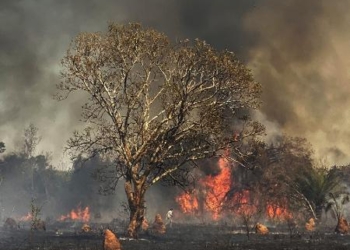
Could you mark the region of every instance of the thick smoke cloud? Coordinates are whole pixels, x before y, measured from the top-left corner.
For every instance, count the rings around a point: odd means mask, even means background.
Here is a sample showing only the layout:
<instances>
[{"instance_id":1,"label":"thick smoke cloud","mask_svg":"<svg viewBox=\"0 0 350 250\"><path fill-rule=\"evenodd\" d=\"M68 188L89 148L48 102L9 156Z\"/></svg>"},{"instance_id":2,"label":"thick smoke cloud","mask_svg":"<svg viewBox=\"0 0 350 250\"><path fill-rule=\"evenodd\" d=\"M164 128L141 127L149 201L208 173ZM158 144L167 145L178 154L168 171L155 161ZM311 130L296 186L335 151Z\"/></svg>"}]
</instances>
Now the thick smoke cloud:
<instances>
[{"instance_id":1,"label":"thick smoke cloud","mask_svg":"<svg viewBox=\"0 0 350 250\"><path fill-rule=\"evenodd\" d=\"M79 117L82 100L78 95L63 102L57 102L52 99L55 89L55 85L59 80L60 61L73 38L81 31L105 31L108 21L125 22L139 22L165 32L173 39L198 38L204 39L218 49L228 49L233 51L252 68L256 79L264 86L262 111L256 116L267 123L268 131L308 137L319 156L327 155L331 163L346 163L349 159L346 139L350 138L348 113L345 108L348 104L348 86L349 47L347 42L350 36L348 30L349 18L345 11L349 8L350 1L340 1L336 3L325 0L289 0L283 1L269 0L213 1L206 0L184 1L168 0L132 1L92 0L61 1L55 0L4 0L0 4L0 58L0 139L6 143L8 151L13 150L20 139L24 127L31 122L38 126L43 138L38 150L52 151L56 166L62 157L62 149L73 130L82 127Z\"/></svg>"},{"instance_id":2,"label":"thick smoke cloud","mask_svg":"<svg viewBox=\"0 0 350 250\"><path fill-rule=\"evenodd\" d=\"M60 61L74 36L80 31L96 31L105 28L107 21L114 16L123 17L122 11L105 3L99 7L96 1L1 1L0 19L2 24L0 31L0 111L1 115L0 124L0 132L1 140L5 141L8 151L13 150L17 145L23 130L30 122L38 126L43 138L39 150L52 151L56 165L62 154L62 149L72 130L81 126L78 119L81 105L81 101L79 97L61 103L54 101L52 97L55 92L55 84L59 82Z\"/></svg>"},{"instance_id":3,"label":"thick smoke cloud","mask_svg":"<svg viewBox=\"0 0 350 250\"><path fill-rule=\"evenodd\" d=\"M241 28L239 22L243 13L246 3L236 10L237 4L214 4L210 1L194 1L190 4L185 1L163 1L157 0L147 1L101 1L91 0L69 1L56 1L52 0L30 1L13 0L0 2L0 20L2 24L0 28L0 131L0 139L6 143L8 152L14 149L18 146L24 127L33 122L38 127L43 139L38 150L52 151L55 166L59 163L64 145L74 129L83 126L79 121L80 108L83 100L77 95L63 102L56 102L51 98L55 91L55 84L59 81L60 61L69 45L70 41L80 32L87 31L105 31L108 21L125 22L142 22L145 26L150 26L165 32L174 39L201 37L221 47L242 43L242 36L236 36ZM225 33L236 33L229 36ZM219 15L224 9L225 13Z\"/></svg>"},{"instance_id":4,"label":"thick smoke cloud","mask_svg":"<svg viewBox=\"0 0 350 250\"><path fill-rule=\"evenodd\" d=\"M318 157L326 157L330 164L347 164L349 160L349 113L346 108L349 104L349 70L350 63L349 56L350 50L348 44L350 36L348 29L350 20L347 14L350 5L350 1L342 1L335 3L328 1L303 1L295 0L279 1L273 0L262 3L246 17L245 27L258 42L249 51L249 63L257 80L261 82L264 86L262 111L269 120L278 124L283 132L293 135L305 137L312 143Z\"/></svg>"}]
</instances>

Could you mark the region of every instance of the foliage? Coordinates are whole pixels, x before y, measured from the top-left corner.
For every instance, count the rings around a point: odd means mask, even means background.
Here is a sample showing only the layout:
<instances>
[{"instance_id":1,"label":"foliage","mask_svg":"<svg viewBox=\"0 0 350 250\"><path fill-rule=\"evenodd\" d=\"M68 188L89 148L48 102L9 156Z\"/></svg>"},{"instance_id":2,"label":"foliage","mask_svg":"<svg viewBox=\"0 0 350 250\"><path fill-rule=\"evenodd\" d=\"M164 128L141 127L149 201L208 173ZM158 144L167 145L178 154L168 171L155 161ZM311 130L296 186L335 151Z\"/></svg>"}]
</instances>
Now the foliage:
<instances>
[{"instance_id":1,"label":"foliage","mask_svg":"<svg viewBox=\"0 0 350 250\"><path fill-rule=\"evenodd\" d=\"M331 211L332 211L333 214L332 214L337 220L338 222L344 215L344 205L348 203L349 203L350 200L349 193L338 194L337 196L333 195L333 193L330 193L329 195L330 199L327 203L325 209L326 212Z\"/></svg>"},{"instance_id":2,"label":"foliage","mask_svg":"<svg viewBox=\"0 0 350 250\"><path fill-rule=\"evenodd\" d=\"M259 141L255 141L251 146L250 152L244 160L244 164L238 164L232 173L233 182L232 191L241 189L253 191L258 190L262 199L269 203L282 205L286 206L287 201L294 191L290 188L301 171L305 171L312 168L312 152L311 147L305 139L297 137L282 136L276 140L274 144L269 144Z\"/></svg>"},{"instance_id":3,"label":"foliage","mask_svg":"<svg viewBox=\"0 0 350 250\"><path fill-rule=\"evenodd\" d=\"M125 189L131 211L131 220L137 219L138 223L132 223L138 228L143 217L144 209L144 194L149 187L166 178L172 178L176 185L185 178L177 178L176 172L184 171L197 160L213 156L220 150L226 148L237 141L226 133L229 122L237 118L238 110L255 108L259 105L260 85L254 81L248 69L238 61L234 54L228 51L217 51L205 42L197 40L192 43L187 40L172 44L165 35L152 29L147 29L138 24L121 25L110 24L106 33L83 33L77 37L63 59L62 82L57 86L60 91L59 99L64 99L72 92L81 92L88 95L88 100L83 107L82 117L88 125L83 132L75 132L73 137L69 140L68 147L74 155L84 153L89 156L100 154L114 162L118 175L126 180ZM244 137L240 140L262 133L264 129L259 124L246 119ZM239 147L234 145L233 150L239 151ZM130 228L133 238L135 230Z\"/></svg>"},{"instance_id":4,"label":"foliage","mask_svg":"<svg viewBox=\"0 0 350 250\"><path fill-rule=\"evenodd\" d=\"M221 131L225 130L224 121L230 114L234 115L236 110L243 107L256 107L258 103L257 98L260 92L260 86L253 81L251 74L230 52L217 52L206 43L198 40L192 46L187 40L172 46L165 35L151 29L143 29L140 25L134 24L122 26L111 24L107 34L82 34L76 38L75 42L63 60L64 69L62 73L64 81L57 87L65 92L82 91L88 93L90 97L83 110L83 118L91 125L82 133L77 132L69 142L69 147L90 155L99 152L108 152L119 164L119 168L125 177L129 174L144 175L148 177L150 186L188 161L213 155L219 149L227 146L222 143L223 139Z\"/></svg>"},{"instance_id":5,"label":"foliage","mask_svg":"<svg viewBox=\"0 0 350 250\"><path fill-rule=\"evenodd\" d=\"M300 174L296 180L295 186L297 191L308 201L310 207L314 212L314 216L316 216L316 219L320 219L322 211L331 203L342 197L347 197L347 188L341 180L341 176L339 172L336 167L329 169L325 167L314 167L308 171L304 171ZM342 200L346 202L347 198Z\"/></svg>"},{"instance_id":6,"label":"foliage","mask_svg":"<svg viewBox=\"0 0 350 250\"><path fill-rule=\"evenodd\" d=\"M29 210L31 210L30 215L31 213L31 229L32 231L37 229L38 226L41 222L42 221L40 217L41 212L42 208L42 206L39 206L35 204L35 201L32 197L30 205L31 209Z\"/></svg>"},{"instance_id":7,"label":"foliage","mask_svg":"<svg viewBox=\"0 0 350 250\"><path fill-rule=\"evenodd\" d=\"M240 183L241 187L250 190L256 189L260 191L267 202L273 204L289 209L291 212L296 211L302 212L307 211L305 215L320 219L323 210L334 200L330 195L332 195L336 200L348 194L342 178L342 171L335 167L329 168L315 164L312 158L313 152L310 144L303 138L283 136L273 144L269 145L262 142L256 143L244 166L240 165L234 173L235 183Z\"/></svg>"}]
</instances>

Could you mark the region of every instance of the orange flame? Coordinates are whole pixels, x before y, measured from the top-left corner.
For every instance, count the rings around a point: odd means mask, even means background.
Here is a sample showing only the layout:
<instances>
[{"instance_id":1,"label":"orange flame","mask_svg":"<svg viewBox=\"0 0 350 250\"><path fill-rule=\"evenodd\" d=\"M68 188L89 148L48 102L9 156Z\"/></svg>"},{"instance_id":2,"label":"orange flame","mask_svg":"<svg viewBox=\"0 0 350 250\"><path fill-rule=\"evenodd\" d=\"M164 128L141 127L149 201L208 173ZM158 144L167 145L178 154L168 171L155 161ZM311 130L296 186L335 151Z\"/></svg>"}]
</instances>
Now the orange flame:
<instances>
[{"instance_id":1,"label":"orange flame","mask_svg":"<svg viewBox=\"0 0 350 250\"><path fill-rule=\"evenodd\" d=\"M177 197L176 196L176 200L180 206L182 212L186 214L193 214L197 212L199 207L198 201L196 197L191 195L191 194L185 192Z\"/></svg>"},{"instance_id":2,"label":"orange flame","mask_svg":"<svg viewBox=\"0 0 350 250\"><path fill-rule=\"evenodd\" d=\"M266 212L267 216L271 219L275 219L284 220L287 218L291 218L293 217L292 215L285 206L280 205L271 203L269 203L268 205L267 203Z\"/></svg>"},{"instance_id":3,"label":"orange flame","mask_svg":"<svg viewBox=\"0 0 350 250\"><path fill-rule=\"evenodd\" d=\"M89 207L85 207L83 210L79 205L76 209L72 209L67 215L61 215L59 219L58 219L59 221L72 220L87 222L90 220L90 214Z\"/></svg>"},{"instance_id":4,"label":"orange flame","mask_svg":"<svg viewBox=\"0 0 350 250\"><path fill-rule=\"evenodd\" d=\"M230 190L232 190L231 171L228 161L224 158L220 158L217 164L220 171L217 175L214 175L205 177L199 181L199 189L192 193L183 193L176 197L176 201L179 205L182 212L186 214L198 214L202 207L210 214L213 220L218 220L225 211L228 212L243 216L251 216L261 211L263 206L266 210L266 216L272 219L287 220L293 218L292 214L288 211L287 206L280 203L273 203L271 202L262 204L258 197L251 196L249 190L244 190L238 191L228 196Z\"/></svg>"},{"instance_id":5,"label":"orange flame","mask_svg":"<svg viewBox=\"0 0 350 250\"><path fill-rule=\"evenodd\" d=\"M213 176L209 176L204 179L203 183L206 188L207 192L205 199L206 209L211 212L214 220L218 220L221 209L223 203L227 193L230 189L231 185L231 171L227 163L227 160L220 158L218 164L220 171L219 175Z\"/></svg>"},{"instance_id":6,"label":"orange flame","mask_svg":"<svg viewBox=\"0 0 350 250\"><path fill-rule=\"evenodd\" d=\"M211 213L213 219L215 220L219 219L220 212L227 193L230 189L231 183L231 171L228 165L228 161L221 157L218 162L218 166L220 171L218 175L212 176L208 176L200 181L201 188L205 190L204 196L205 206L205 210ZM179 205L182 212L188 214L194 214L198 212L199 208L199 203L195 193L191 194L187 193L183 193L177 197L176 196L176 200Z\"/></svg>"},{"instance_id":7,"label":"orange flame","mask_svg":"<svg viewBox=\"0 0 350 250\"><path fill-rule=\"evenodd\" d=\"M28 221L32 220L33 216L32 217L32 213L28 212L27 215L23 216L18 220L21 221Z\"/></svg>"},{"instance_id":8,"label":"orange flame","mask_svg":"<svg viewBox=\"0 0 350 250\"><path fill-rule=\"evenodd\" d=\"M231 197L227 204L230 211L237 215L244 216L251 216L257 213L258 211L259 204L258 200L254 200L251 196L249 190L241 190L233 194L233 197Z\"/></svg>"}]
</instances>

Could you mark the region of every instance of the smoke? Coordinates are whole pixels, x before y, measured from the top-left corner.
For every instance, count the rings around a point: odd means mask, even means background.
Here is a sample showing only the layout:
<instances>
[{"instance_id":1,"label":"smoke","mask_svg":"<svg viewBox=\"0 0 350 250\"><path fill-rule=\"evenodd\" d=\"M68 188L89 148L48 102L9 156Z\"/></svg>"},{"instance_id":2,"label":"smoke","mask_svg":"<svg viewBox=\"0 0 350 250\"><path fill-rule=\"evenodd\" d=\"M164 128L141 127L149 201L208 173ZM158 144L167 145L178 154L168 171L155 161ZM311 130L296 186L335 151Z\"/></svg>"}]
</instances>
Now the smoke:
<instances>
[{"instance_id":1,"label":"smoke","mask_svg":"<svg viewBox=\"0 0 350 250\"><path fill-rule=\"evenodd\" d=\"M350 106L349 69L350 63L349 30L350 18L346 12L350 6L350 0L333 2L325 0L261 0L223 1L197 0L192 1L178 0L151 0L147 1L127 0L74 0L1 0L0 8L0 43L0 141L4 141L8 153L20 147L24 128L31 122L36 125L42 138L37 151L52 151L53 165L62 169L69 169L67 157L62 153L67 140L75 129L80 129L84 124L79 121L81 106L85 98L76 94L61 103L52 99L56 91L55 84L59 82L60 62L73 38L80 32L105 31L110 20L121 23L140 22L145 26L152 27L165 33L173 40L201 38L217 49L227 49L235 52L239 58L251 68L255 78L263 85L262 107L252 115L266 126L267 141L272 142L283 133L307 138L312 144L318 157L326 157L330 164L347 164L350 160L349 130L350 114L346 107ZM64 189L57 194L57 205L46 204L43 213L48 215L69 211L81 202L82 206L90 205L92 212L101 212L110 219L116 216L118 207L126 198L121 184L112 198L97 195L98 184L90 182L90 175L97 163L92 161L81 173L77 172L69 190ZM179 190L169 189L158 184L147 192L146 205L148 219L153 220L155 213L164 214L171 207L175 207L174 197ZM23 215L28 209L29 201L23 201L27 194L12 195L15 187L21 184L21 180L14 177L6 188L2 187L6 211L22 208ZM213 174L217 169L217 165L204 162L203 174ZM14 158L13 167L21 164Z\"/></svg>"},{"instance_id":2,"label":"smoke","mask_svg":"<svg viewBox=\"0 0 350 250\"><path fill-rule=\"evenodd\" d=\"M5 142L7 151L12 151L18 148L23 129L30 123L36 124L43 139L37 151L52 151L55 166L63 159L62 151L65 144L74 129L79 129L82 125L79 121L80 110L83 100L79 95L62 102L57 102L52 98L56 90L55 86L59 81L60 61L72 40L79 32L105 30L108 20L122 21L124 17L122 9L115 4L107 3L100 6L97 1L22 1L16 0L12 1L0 1L0 21L4 24L0 28L0 43L1 47L0 54L0 139Z\"/></svg>"},{"instance_id":3,"label":"smoke","mask_svg":"<svg viewBox=\"0 0 350 250\"><path fill-rule=\"evenodd\" d=\"M52 99L55 90L55 84L59 82L60 61L72 40L79 32L104 31L109 21L122 22L140 22L146 26L153 27L167 34L174 40L186 38L201 38L219 49L228 49L235 52L241 60L251 67L255 77L264 87L262 99L263 103L258 117L265 122L274 134L285 133L296 136L304 136L312 143L318 156L326 156L331 164L343 164L350 160L348 141L350 134L346 129L349 125L349 113L344 108L349 104L347 82L349 78L348 67L350 62L348 41L350 34L347 29L350 20L346 12L349 6L350 1L342 1L335 3L325 0L312 0L308 1L294 0L279 1L275 0L217 1L182 1L170 0L165 2L160 0L141 1L109 1L85 0L69 1L42 0L36 1L6 0L0 2L0 21L4 24L0 28L0 140L6 142L7 152L16 149L21 138L24 127L31 123L37 126L43 139L37 151L51 151L53 155L53 162L56 167L63 159L62 150L73 130L81 128L83 124L79 121L80 110L83 100L82 96L74 96L60 103Z\"/></svg>"},{"instance_id":4,"label":"smoke","mask_svg":"<svg viewBox=\"0 0 350 250\"><path fill-rule=\"evenodd\" d=\"M312 143L317 157L326 157L331 164L345 164L349 162L349 129L349 113L345 108L350 104L348 96L350 92L348 85L350 76L348 69L350 65L348 41L350 37L348 30L349 20L347 10L350 6L350 1L344 1L333 3L326 1L310 1L292 0L282 1L270 0L260 4L257 8L246 16L245 27L258 42L249 51L249 63L257 80L263 84L263 104L261 110L268 120L280 125L281 131L291 135L305 137Z\"/></svg>"}]
</instances>

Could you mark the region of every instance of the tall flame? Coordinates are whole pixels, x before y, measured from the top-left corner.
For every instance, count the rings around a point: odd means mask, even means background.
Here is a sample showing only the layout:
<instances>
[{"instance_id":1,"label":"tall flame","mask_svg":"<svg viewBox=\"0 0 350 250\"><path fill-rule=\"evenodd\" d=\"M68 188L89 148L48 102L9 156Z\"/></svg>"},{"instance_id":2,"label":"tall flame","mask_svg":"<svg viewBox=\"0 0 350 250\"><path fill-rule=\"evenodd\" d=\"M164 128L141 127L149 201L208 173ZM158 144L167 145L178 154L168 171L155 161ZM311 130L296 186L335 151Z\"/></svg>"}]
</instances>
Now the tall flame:
<instances>
[{"instance_id":1,"label":"tall flame","mask_svg":"<svg viewBox=\"0 0 350 250\"><path fill-rule=\"evenodd\" d=\"M258 197L254 197L254 193L252 193L248 190L241 190L230 194L230 190L232 190L231 171L228 161L224 158L220 158L217 163L220 172L216 175L207 176L199 181L199 189L190 194L185 192L176 197L176 201L179 205L182 212L186 214L197 214L204 211L208 212L211 216L213 220L218 220L224 212L231 213L242 216L251 216L261 211L266 210L266 216L271 219L287 220L293 217L287 208L288 207L287 202L280 201L277 203L272 202L264 203Z\"/></svg>"},{"instance_id":2,"label":"tall flame","mask_svg":"<svg viewBox=\"0 0 350 250\"><path fill-rule=\"evenodd\" d=\"M227 192L230 190L231 182L231 171L228 165L228 161L221 157L218 162L218 166L220 171L217 175L213 176L208 176L200 181L200 188L206 191L204 193L205 210L211 213L213 219L215 220L219 219L219 217L222 207L222 205L226 197ZM181 193L176 199L183 213L190 214L194 214L198 212L199 208L199 203L196 193L188 194L190 193Z\"/></svg>"},{"instance_id":3,"label":"tall flame","mask_svg":"<svg viewBox=\"0 0 350 250\"><path fill-rule=\"evenodd\" d=\"M220 211L226 195L230 189L231 185L231 171L228 165L227 160L220 158L218 164L220 171L219 175L212 176L208 176L202 181L207 191L205 199L206 210L212 213L213 220L217 220L219 217Z\"/></svg>"},{"instance_id":4,"label":"tall flame","mask_svg":"<svg viewBox=\"0 0 350 250\"><path fill-rule=\"evenodd\" d=\"M188 214L193 214L197 212L199 208L199 206L198 201L196 197L186 192L183 193L177 197L176 196L176 200L180 206L181 209L183 213Z\"/></svg>"}]
</instances>

